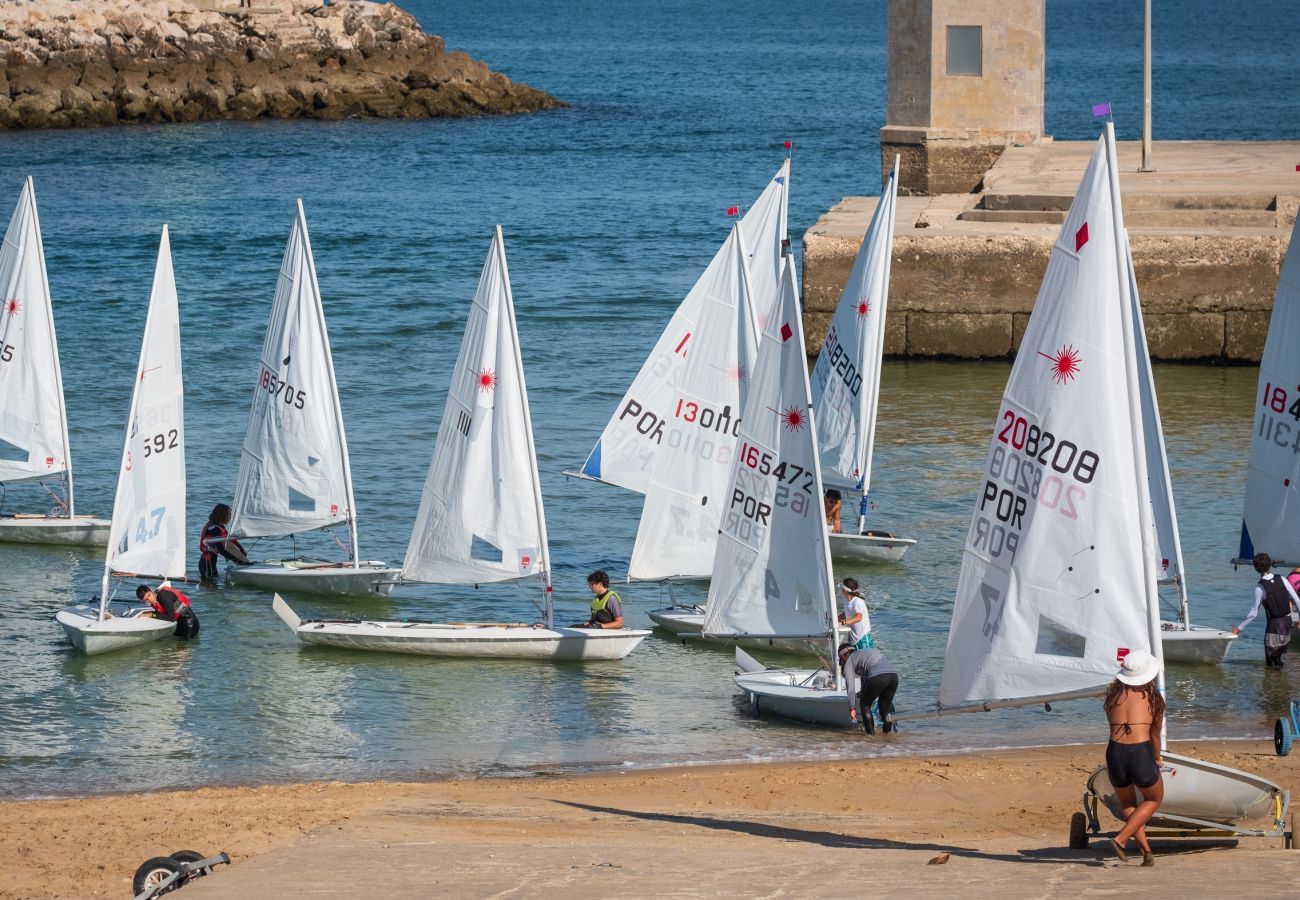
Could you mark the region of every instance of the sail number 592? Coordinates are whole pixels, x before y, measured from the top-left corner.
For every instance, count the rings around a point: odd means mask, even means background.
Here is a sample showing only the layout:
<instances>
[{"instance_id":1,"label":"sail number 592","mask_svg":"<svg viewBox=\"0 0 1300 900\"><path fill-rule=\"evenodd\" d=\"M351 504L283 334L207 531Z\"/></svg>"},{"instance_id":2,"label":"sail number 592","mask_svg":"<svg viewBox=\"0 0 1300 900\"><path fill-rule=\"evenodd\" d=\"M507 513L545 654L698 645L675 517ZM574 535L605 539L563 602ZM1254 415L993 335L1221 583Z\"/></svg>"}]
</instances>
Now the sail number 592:
<instances>
[{"instance_id":1,"label":"sail number 592","mask_svg":"<svg viewBox=\"0 0 1300 900\"><path fill-rule=\"evenodd\" d=\"M1002 415L1003 426L996 436L999 441L1025 453L1027 457L1035 459L1039 464L1050 465L1052 469L1061 474L1071 474L1080 484L1089 484L1095 476L1100 461L1098 454L1090 450L1080 450L1076 444L1068 440L1058 439L1050 432L1040 429L1037 425L1028 423L1024 417L1015 415L1013 411L1007 409Z\"/></svg>"},{"instance_id":2,"label":"sail number 592","mask_svg":"<svg viewBox=\"0 0 1300 900\"><path fill-rule=\"evenodd\" d=\"M161 453L168 449L177 448L179 440L179 432L177 428L145 438L143 444L145 459Z\"/></svg>"}]
</instances>

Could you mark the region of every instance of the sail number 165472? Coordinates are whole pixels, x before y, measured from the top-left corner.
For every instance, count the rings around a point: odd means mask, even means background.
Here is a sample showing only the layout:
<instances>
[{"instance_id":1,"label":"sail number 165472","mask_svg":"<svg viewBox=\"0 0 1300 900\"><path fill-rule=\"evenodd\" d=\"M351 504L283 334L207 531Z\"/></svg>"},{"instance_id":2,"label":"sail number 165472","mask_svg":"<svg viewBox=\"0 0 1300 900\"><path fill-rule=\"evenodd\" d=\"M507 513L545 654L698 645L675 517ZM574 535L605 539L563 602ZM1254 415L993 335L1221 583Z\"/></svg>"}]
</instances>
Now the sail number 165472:
<instances>
[{"instance_id":1,"label":"sail number 165472","mask_svg":"<svg viewBox=\"0 0 1300 900\"><path fill-rule=\"evenodd\" d=\"M772 475L780 481L799 486L808 494L812 494L815 477L812 471L795 463L777 462L772 453L762 451L757 447L742 441L738 453L740 460L747 467L755 470L761 475Z\"/></svg>"}]
</instances>

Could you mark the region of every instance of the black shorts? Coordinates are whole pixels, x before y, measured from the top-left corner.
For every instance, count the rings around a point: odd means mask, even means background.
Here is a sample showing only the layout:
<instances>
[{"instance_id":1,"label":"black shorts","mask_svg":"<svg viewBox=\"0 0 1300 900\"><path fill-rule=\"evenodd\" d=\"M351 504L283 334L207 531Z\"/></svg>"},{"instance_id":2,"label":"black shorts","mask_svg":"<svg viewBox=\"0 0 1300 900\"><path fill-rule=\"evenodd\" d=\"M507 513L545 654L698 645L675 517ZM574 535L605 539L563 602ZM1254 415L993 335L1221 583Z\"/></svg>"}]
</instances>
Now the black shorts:
<instances>
[{"instance_id":1,"label":"black shorts","mask_svg":"<svg viewBox=\"0 0 1300 900\"><path fill-rule=\"evenodd\" d=\"M1106 750L1106 762L1108 775L1113 787L1124 788L1134 784L1140 789L1150 788L1160 780L1160 773L1149 741L1127 744L1110 740Z\"/></svg>"}]
</instances>

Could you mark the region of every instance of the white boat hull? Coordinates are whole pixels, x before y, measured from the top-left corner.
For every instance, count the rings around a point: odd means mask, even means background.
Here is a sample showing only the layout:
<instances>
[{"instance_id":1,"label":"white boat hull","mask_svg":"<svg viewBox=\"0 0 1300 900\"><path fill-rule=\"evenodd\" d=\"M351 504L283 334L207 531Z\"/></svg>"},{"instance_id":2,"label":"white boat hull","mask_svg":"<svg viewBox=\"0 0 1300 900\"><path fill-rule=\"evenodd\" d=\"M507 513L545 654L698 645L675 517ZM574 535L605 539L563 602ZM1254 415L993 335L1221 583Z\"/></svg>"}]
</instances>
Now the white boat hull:
<instances>
[{"instance_id":1,"label":"white boat hull","mask_svg":"<svg viewBox=\"0 0 1300 900\"><path fill-rule=\"evenodd\" d=\"M1222 662L1232 644L1238 637L1231 632L1204 626L1191 625L1187 630L1177 623L1161 622L1161 637L1165 661L1216 664Z\"/></svg>"},{"instance_id":2,"label":"white boat hull","mask_svg":"<svg viewBox=\"0 0 1300 900\"><path fill-rule=\"evenodd\" d=\"M867 534L831 533L830 538L830 546L831 554L834 559L870 562L899 562L910 547L916 543L915 539L900 538L882 535Z\"/></svg>"},{"instance_id":3,"label":"white boat hull","mask_svg":"<svg viewBox=\"0 0 1300 900\"><path fill-rule=\"evenodd\" d=\"M149 643L174 634L176 623L142 614L151 611L150 607L134 603L111 601L108 606L112 617L100 621L98 604L75 604L65 608L56 614L56 619L75 648L87 655L96 655Z\"/></svg>"},{"instance_id":4,"label":"white boat hull","mask_svg":"<svg viewBox=\"0 0 1300 900\"><path fill-rule=\"evenodd\" d=\"M0 542L86 546L107 546L111 523L108 519L80 516L71 519L67 517L18 515L0 517Z\"/></svg>"},{"instance_id":5,"label":"white boat hull","mask_svg":"<svg viewBox=\"0 0 1300 900\"><path fill-rule=\"evenodd\" d=\"M375 560L361 561L357 567L344 563L327 563L296 559L288 560L264 561L245 566L229 565L226 569L226 582L236 586L261 588L273 591L342 595L389 595L397 583L402 571Z\"/></svg>"},{"instance_id":6,"label":"white boat hull","mask_svg":"<svg viewBox=\"0 0 1300 900\"><path fill-rule=\"evenodd\" d=\"M649 630L548 628L524 624L437 623L393 621L302 621L277 594L272 608L303 642L349 649L437 656L513 659L590 660L616 660L624 658L649 634Z\"/></svg>"},{"instance_id":7,"label":"white boat hull","mask_svg":"<svg viewBox=\"0 0 1300 900\"><path fill-rule=\"evenodd\" d=\"M1278 812L1278 802L1286 793L1279 785L1249 773L1167 752L1162 755L1168 770L1163 772L1164 799L1156 815L1151 821L1151 827L1186 827L1186 819L1237 826L1253 823L1270 826L1278 824L1274 820ZM1101 767L1088 780L1088 790L1099 798L1116 819L1123 821L1122 809L1107 775L1106 767Z\"/></svg>"},{"instance_id":8,"label":"white boat hull","mask_svg":"<svg viewBox=\"0 0 1300 900\"><path fill-rule=\"evenodd\" d=\"M751 649L768 650L805 655L812 655L825 648L824 642L819 648L802 639L759 638L749 637L737 639L703 634L705 614L699 607L683 607L673 606L650 611L649 616L657 626L684 640L701 640L713 644L747 647Z\"/></svg>"},{"instance_id":9,"label":"white boat hull","mask_svg":"<svg viewBox=\"0 0 1300 900\"><path fill-rule=\"evenodd\" d=\"M860 727L852 720L845 688L836 689L831 674L823 669L767 669L739 648L736 652L737 669L733 681L746 695L755 716L772 716L810 724L841 728Z\"/></svg>"}]
</instances>

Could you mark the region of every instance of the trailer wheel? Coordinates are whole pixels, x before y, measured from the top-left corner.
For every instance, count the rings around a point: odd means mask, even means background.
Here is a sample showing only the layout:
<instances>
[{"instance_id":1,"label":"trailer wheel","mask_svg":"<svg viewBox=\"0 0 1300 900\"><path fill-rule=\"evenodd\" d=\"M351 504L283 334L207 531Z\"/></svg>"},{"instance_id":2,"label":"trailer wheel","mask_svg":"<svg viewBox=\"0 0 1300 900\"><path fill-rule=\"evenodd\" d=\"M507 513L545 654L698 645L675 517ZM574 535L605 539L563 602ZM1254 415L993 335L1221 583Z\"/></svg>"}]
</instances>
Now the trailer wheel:
<instances>
[{"instance_id":1,"label":"trailer wheel","mask_svg":"<svg viewBox=\"0 0 1300 900\"><path fill-rule=\"evenodd\" d=\"M170 858L178 862L193 864L205 858L205 854L191 850L181 850L170 854ZM206 868L195 868L191 870L189 877L191 879L204 876L210 873L210 869Z\"/></svg>"},{"instance_id":2,"label":"trailer wheel","mask_svg":"<svg viewBox=\"0 0 1300 900\"><path fill-rule=\"evenodd\" d=\"M1288 718L1277 719L1275 726L1274 741L1276 754L1280 756L1287 756L1291 750L1294 736Z\"/></svg>"},{"instance_id":3,"label":"trailer wheel","mask_svg":"<svg viewBox=\"0 0 1300 900\"><path fill-rule=\"evenodd\" d=\"M156 857L148 860L138 868L133 878L133 893L137 896L146 892L157 889L169 876L180 871L179 862L170 857ZM182 882L178 879L164 889L159 893L166 893L174 890L181 886Z\"/></svg>"},{"instance_id":4,"label":"trailer wheel","mask_svg":"<svg viewBox=\"0 0 1300 900\"><path fill-rule=\"evenodd\" d=\"M1086 850L1088 846L1087 821L1084 812L1076 812L1071 816L1069 834L1069 848L1076 850Z\"/></svg>"}]
</instances>

